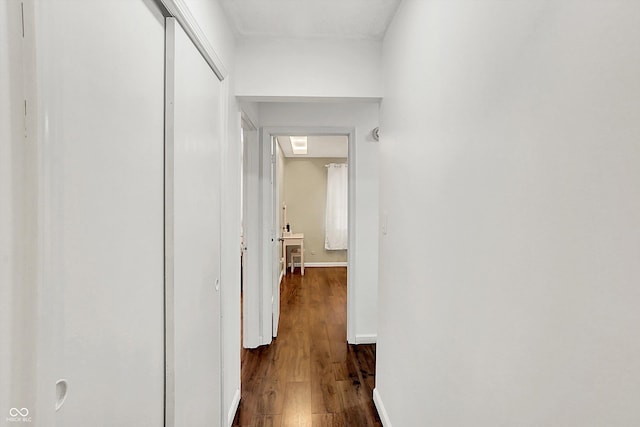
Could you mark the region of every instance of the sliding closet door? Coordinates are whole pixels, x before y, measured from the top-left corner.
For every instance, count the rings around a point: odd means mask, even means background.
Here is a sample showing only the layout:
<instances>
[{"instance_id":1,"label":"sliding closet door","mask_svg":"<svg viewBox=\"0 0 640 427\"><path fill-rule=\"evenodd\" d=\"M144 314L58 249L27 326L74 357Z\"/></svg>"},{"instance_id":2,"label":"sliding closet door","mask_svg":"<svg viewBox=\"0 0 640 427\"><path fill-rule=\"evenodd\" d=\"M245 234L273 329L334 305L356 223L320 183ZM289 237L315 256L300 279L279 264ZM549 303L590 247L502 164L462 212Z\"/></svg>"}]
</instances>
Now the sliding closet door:
<instances>
[{"instance_id":1,"label":"sliding closet door","mask_svg":"<svg viewBox=\"0 0 640 427\"><path fill-rule=\"evenodd\" d=\"M221 131L220 82L179 25L175 24L173 131L173 274L173 354L168 356L173 362L174 369L168 394L174 393L173 408L168 407L168 413L175 423L167 425L198 427L219 426L221 418L220 371L221 350L220 293L220 137Z\"/></svg>"},{"instance_id":2,"label":"sliding closet door","mask_svg":"<svg viewBox=\"0 0 640 427\"><path fill-rule=\"evenodd\" d=\"M141 0L59 0L36 3L39 60L41 64L42 97L47 173L52 179L46 183L50 205L44 207L50 221L52 271L60 273L43 279L61 289L60 304L53 309L60 312L61 345L55 377L68 380L67 400L56 415L56 425L74 427L125 426L163 426L164 397L163 243L164 20L151 1ZM53 408L54 383L46 385L48 407Z\"/></svg>"}]
</instances>

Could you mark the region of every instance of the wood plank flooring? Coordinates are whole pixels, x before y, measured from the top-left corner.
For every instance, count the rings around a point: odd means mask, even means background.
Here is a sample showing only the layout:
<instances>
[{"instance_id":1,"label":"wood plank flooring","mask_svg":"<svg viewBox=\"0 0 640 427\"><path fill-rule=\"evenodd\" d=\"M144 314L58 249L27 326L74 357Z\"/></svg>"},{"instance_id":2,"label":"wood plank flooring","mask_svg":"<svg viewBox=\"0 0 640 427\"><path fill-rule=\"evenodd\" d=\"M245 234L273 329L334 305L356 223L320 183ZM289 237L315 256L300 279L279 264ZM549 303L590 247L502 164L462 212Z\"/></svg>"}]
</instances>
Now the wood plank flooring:
<instances>
[{"instance_id":1,"label":"wood plank flooring","mask_svg":"<svg viewBox=\"0 0 640 427\"><path fill-rule=\"evenodd\" d=\"M346 268L307 268L303 277L297 268L294 274L288 273L281 286L281 311L278 337L268 346L242 350L242 399L232 426L244 427L382 427L381 422L372 400L372 392L375 380L375 345L347 345L346 340Z\"/></svg>"}]
</instances>

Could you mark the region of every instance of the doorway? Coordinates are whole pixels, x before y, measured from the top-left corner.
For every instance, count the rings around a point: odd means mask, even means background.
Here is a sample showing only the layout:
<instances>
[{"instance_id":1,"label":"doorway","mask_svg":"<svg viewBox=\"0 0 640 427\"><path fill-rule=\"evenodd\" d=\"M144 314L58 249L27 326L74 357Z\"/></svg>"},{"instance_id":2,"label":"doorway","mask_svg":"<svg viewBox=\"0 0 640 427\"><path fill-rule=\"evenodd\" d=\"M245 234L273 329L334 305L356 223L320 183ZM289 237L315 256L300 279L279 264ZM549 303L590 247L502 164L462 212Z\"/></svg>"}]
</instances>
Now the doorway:
<instances>
[{"instance_id":1,"label":"doorway","mask_svg":"<svg viewBox=\"0 0 640 427\"><path fill-rule=\"evenodd\" d=\"M348 190L348 247L346 264L348 269L347 284L347 338L349 342L355 342L355 326L354 322L355 304L354 280L355 220L355 129L344 127L310 127L266 127L260 128L257 141L247 141L245 178L245 236L248 247L246 263L247 267L243 291L243 347L250 348L270 344L277 331L279 311L279 287L283 264L280 240L282 206L277 201L277 177L278 173L277 144L277 136L340 137L347 138ZM251 241L259 245L253 251ZM256 276L252 277L252 272L258 272Z\"/></svg>"},{"instance_id":2,"label":"doorway","mask_svg":"<svg viewBox=\"0 0 640 427\"><path fill-rule=\"evenodd\" d=\"M279 135L272 137L273 193L272 198L274 205L273 219L277 237L272 252L275 259L273 263L273 336L277 337L280 311L280 286L285 275L297 274L304 276L306 268L327 267L347 267L348 253L348 135L291 135Z\"/></svg>"}]
</instances>

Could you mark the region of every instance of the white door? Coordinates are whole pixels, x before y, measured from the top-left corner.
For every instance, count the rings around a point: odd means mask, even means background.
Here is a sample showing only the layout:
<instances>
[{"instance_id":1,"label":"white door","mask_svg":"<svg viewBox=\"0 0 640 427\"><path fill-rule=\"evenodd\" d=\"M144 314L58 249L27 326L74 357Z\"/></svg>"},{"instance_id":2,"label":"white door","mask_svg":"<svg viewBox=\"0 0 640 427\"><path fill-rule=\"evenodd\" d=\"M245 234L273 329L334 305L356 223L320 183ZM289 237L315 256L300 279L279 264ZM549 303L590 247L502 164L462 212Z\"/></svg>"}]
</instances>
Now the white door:
<instances>
[{"instance_id":1,"label":"white door","mask_svg":"<svg viewBox=\"0 0 640 427\"><path fill-rule=\"evenodd\" d=\"M48 197L44 210L50 228L52 261L59 276L43 278L51 286L61 287L61 294L49 307L60 314L60 355L55 377L67 379L69 385L66 403L56 414L55 425L75 427L140 425L163 426L164 363L163 290L163 190L164 28L162 15L147 1L94 1L60 0L55 2L35 2L36 28L41 43L37 46L44 138L45 168L51 180L46 182ZM45 426L45 414L35 414L34 422ZM53 384L48 384L50 406L53 411Z\"/></svg>"},{"instance_id":2,"label":"white door","mask_svg":"<svg viewBox=\"0 0 640 427\"><path fill-rule=\"evenodd\" d=\"M280 234L278 216L279 218L277 182L276 138L270 135L268 130L263 128L261 132L260 157L261 155L260 188L262 192L261 200L262 252L262 294L260 295L262 312L261 317L262 344L269 344L272 337L277 336L279 320L280 300L280 261L281 253Z\"/></svg>"},{"instance_id":3,"label":"white door","mask_svg":"<svg viewBox=\"0 0 640 427\"><path fill-rule=\"evenodd\" d=\"M261 157L260 142L257 130L253 129L244 132L243 187L244 208L243 219L243 228L245 249L243 262L244 266L243 274L242 305L242 326L243 330L242 335L244 348L255 348L261 345L270 343L270 339L264 342L265 337L263 332L261 311L262 293L262 252L263 238L262 234L261 195L262 188L261 173ZM270 338L271 329L269 326L266 338Z\"/></svg>"},{"instance_id":4,"label":"white door","mask_svg":"<svg viewBox=\"0 0 640 427\"><path fill-rule=\"evenodd\" d=\"M219 426L221 421L221 398L220 243L220 165L221 107L220 82L181 27L175 24L175 39L173 167L173 263L173 316L174 338L173 352L174 368L174 418L167 425L196 427Z\"/></svg>"},{"instance_id":5,"label":"white door","mask_svg":"<svg viewBox=\"0 0 640 427\"><path fill-rule=\"evenodd\" d=\"M240 142L240 150L241 158L240 163L241 167L240 190L240 201L241 205L240 210L241 219L240 217L241 229L240 238L241 268L241 292L244 287L244 283L246 279L246 266L244 260L246 256L245 228L245 185L246 165L245 167L246 157L245 153L246 147L246 139L247 137L244 123L243 122L240 131L241 135Z\"/></svg>"},{"instance_id":6,"label":"white door","mask_svg":"<svg viewBox=\"0 0 640 427\"><path fill-rule=\"evenodd\" d=\"M272 333L273 337L277 337L279 321L280 307L280 283L281 265L280 261L281 255L281 243L279 239L281 234L280 215L280 210L281 202L279 199L278 184L278 168L284 166L279 164L276 145L277 141L275 137L271 137L271 204L272 226L272 245L271 250L272 258L271 262L272 268L272 326L273 330ZM286 270L286 261L284 267Z\"/></svg>"}]
</instances>

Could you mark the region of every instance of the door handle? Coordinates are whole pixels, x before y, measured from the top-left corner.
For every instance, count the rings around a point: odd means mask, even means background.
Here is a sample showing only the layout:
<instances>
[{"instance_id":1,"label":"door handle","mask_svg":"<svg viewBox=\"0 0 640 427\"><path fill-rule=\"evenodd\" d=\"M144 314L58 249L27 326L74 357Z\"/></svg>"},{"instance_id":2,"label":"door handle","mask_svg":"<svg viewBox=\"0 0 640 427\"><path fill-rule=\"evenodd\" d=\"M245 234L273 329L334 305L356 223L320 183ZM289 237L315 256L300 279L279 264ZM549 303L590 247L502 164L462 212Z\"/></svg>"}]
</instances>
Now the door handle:
<instances>
[{"instance_id":1,"label":"door handle","mask_svg":"<svg viewBox=\"0 0 640 427\"><path fill-rule=\"evenodd\" d=\"M56 397L55 412L59 411L62 407L67 397L68 393L68 383L66 379L59 379L56 383Z\"/></svg>"}]
</instances>

